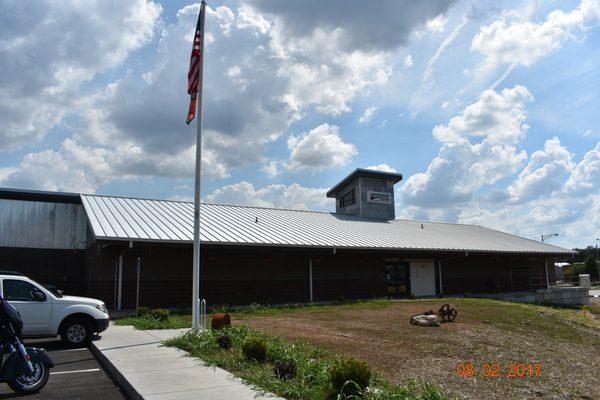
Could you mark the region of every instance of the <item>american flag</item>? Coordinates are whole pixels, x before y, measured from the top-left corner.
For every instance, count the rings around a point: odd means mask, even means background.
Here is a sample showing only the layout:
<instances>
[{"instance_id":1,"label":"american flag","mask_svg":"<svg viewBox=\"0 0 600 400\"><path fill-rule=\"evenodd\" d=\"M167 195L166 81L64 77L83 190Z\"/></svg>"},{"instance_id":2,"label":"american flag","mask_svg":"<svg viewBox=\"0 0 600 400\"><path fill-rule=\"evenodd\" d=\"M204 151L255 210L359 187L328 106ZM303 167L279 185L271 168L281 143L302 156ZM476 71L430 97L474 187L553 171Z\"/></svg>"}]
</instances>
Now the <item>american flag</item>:
<instances>
[{"instance_id":1,"label":"american flag","mask_svg":"<svg viewBox=\"0 0 600 400\"><path fill-rule=\"evenodd\" d=\"M203 36L202 18L206 4L202 1L200 11L196 27L190 61L190 65L188 75L188 94L191 96L190 101L189 109L186 121L188 125L194 119L196 111L200 79L200 69L202 61L202 56L201 52Z\"/></svg>"}]
</instances>

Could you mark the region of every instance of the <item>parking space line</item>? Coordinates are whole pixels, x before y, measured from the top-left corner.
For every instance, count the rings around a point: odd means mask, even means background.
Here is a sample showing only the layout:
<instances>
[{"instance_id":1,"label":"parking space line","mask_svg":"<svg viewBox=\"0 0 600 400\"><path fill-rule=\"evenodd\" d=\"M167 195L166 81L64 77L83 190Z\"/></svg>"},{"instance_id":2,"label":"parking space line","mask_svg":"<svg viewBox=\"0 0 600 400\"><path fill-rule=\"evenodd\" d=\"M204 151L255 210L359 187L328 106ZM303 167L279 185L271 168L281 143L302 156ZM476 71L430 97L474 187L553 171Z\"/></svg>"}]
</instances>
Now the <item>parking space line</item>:
<instances>
[{"instance_id":1,"label":"parking space line","mask_svg":"<svg viewBox=\"0 0 600 400\"><path fill-rule=\"evenodd\" d=\"M68 374L77 373L93 372L97 372L101 370L98 368L93 368L95 369L77 370L71 371L67 371L51 372L50 375Z\"/></svg>"}]
</instances>

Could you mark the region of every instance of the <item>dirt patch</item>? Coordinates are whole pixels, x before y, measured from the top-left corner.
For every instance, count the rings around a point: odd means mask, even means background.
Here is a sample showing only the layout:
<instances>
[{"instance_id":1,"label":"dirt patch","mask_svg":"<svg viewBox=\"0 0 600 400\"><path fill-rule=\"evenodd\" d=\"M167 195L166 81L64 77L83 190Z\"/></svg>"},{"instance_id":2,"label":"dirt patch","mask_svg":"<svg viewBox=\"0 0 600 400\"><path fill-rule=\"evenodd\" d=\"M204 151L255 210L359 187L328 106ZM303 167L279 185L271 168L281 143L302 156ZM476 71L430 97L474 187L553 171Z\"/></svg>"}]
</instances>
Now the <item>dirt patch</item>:
<instances>
[{"instance_id":1,"label":"dirt patch","mask_svg":"<svg viewBox=\"0 0 600 400\"><path fill-rule=\"evenodd\" d=\"M465 300L452 300L459 312L456 322L443 324L440 328L409 325L410 316L430 309L437 310L444 302L427 301L393 302L386 306L366 304L287 312L273 315L235 315L234 320L291 340L301 339L344 355L365 360L382 375L396 383L405 383L412 379L426 380L443 387L454 395L472 399L528 399L532 398L553 399L600 399L600 323L584 312L483 300ZM507 377L509 365L514 363L527 364L542 364L539 377ZM483 364L499 364L500 376L496 378L483 378ZM472 377L459 377L456 372L458 364L472 364L475 372Z\"/></svg>"}]
</instances>

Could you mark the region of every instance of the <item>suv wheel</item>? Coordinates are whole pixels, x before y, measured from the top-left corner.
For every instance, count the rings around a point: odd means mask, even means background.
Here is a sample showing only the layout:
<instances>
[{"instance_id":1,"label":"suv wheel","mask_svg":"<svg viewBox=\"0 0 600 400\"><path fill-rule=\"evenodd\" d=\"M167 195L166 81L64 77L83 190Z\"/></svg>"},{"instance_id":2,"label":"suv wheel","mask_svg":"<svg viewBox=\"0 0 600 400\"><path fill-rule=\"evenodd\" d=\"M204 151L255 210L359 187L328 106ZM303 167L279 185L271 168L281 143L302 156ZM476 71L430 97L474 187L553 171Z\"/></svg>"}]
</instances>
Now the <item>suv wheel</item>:
<instances>
[{"instance_id":1,"label":"suv wheel","mask_svg":"<svg viewBox=\"0 0 600 400\"><path fill-rule=\"evenodd\" d=\"M92 329L88 321L82 318L74 318L64 322L60 332L61 340L67 345L71 347L83 347L88 346L91 340Z\"/></svg>"}]
</instances>

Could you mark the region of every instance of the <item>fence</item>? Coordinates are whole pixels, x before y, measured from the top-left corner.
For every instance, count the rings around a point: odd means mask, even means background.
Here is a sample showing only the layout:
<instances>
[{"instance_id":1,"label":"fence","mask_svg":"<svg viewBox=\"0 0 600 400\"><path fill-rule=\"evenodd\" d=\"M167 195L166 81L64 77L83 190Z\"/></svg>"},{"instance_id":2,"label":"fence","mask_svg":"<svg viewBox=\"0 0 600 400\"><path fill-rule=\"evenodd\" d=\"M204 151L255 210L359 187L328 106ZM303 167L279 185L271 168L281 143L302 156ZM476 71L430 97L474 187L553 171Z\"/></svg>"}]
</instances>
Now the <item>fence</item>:
<instances>
[{"instance_id":1,"label":"fence","mask_svg":"<svg viewBox=\"0 0 600 400\"><path fill-rule=\"evenodd\" d=\"M590 279L588 274L582 274L578 276L565 277L558 279L550 279L544 276L542 277L531 277L529 282L531 290L544 289L551 287L578 287L582 286L586 287L590 287Z\"/></svg>"}]
</instances>

